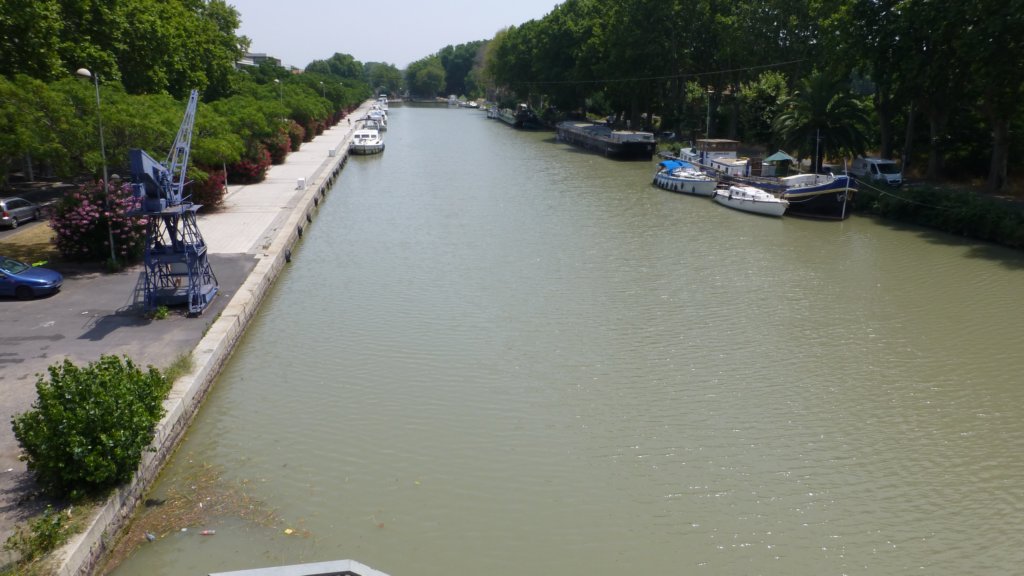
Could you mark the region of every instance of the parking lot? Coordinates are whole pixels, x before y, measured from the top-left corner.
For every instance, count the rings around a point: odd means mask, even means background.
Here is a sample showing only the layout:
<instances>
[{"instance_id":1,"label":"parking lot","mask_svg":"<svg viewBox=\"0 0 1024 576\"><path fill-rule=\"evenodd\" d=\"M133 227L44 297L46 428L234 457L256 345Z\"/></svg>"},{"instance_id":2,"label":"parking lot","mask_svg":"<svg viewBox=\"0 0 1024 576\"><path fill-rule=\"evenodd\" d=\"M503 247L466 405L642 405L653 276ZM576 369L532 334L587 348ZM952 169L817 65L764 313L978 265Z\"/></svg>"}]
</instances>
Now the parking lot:
<instances>
[{"instance_id":1,"label":"parking lot","mask_svg":"<svg viewBox=\"0 0 1024 576\"><path fill-rule=\"evenodd\" d=\"M9 423L13 416L30 408L36 397L35 384L39 375L45 375L48 366L62 362L66 358L82 366L105 354L126 355L142 368L149 365L165 368L169 361L192 350L255 265L256 257L250 254L211 255L210 261L220 285L218 296L201 316L190 319L178 310L161 321L148 318L137 304L137 287L142 269L140 265L112 275L83 267L51 266L65 275L65 283L58 294L30 300L0 297L0 418L3 424L0 434L0 539L5 539L15 523L24 522L39 507L39 503L24 503L34 489L22 462L18 460L20 450ZM0 253L10 244L11 236L6 234L0 241ZM20 227L15 234L26 231Z\"/></svg>"}]
</instances>

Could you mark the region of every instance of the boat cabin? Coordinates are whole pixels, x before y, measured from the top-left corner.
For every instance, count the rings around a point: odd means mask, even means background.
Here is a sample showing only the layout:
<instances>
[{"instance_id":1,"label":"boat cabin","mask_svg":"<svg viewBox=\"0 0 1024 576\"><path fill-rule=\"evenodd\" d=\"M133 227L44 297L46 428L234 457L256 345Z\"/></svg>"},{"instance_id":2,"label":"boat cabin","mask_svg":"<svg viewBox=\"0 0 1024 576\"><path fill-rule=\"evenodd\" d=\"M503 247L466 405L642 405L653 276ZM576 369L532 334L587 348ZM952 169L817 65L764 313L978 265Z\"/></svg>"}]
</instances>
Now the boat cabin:
<instances>
[{"instance_id":1,"label":"boat cabin","mask_svg":"<svg viewBox=\"0 0 1024 576\"><path fill-rule=\"evenodd\" d=\"M336 561L318 562L284 566L279 566L224 572L211 573L207 576L389 576L384 573L362 564L353 560L338 560Z\"/></svg>"}]
</instances>

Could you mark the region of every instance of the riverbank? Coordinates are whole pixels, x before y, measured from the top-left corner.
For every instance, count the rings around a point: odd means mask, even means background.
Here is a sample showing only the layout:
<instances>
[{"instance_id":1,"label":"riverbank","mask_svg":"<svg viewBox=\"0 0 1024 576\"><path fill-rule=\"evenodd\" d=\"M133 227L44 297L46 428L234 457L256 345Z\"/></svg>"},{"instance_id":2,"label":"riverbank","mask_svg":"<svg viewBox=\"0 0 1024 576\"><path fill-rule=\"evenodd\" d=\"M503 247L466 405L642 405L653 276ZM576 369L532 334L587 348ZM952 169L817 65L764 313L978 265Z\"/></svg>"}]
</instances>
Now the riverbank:
<instances>
[{"instance_id":1,"label":"riverbank","mask_svg":"<svg viewBox=\"0 0 1024 576\"><path fill-rule=\"evenodd\" d=\"M45 372L45 367L66 357L78 361L94 361L99 354L127 354L138 363L168 366L177 356L191 352L194 369L176 381L165 403L166 415L157 428L152 452L146 453L134 480L111 495L91 516L86 529L55 554L58 575L89 574L128 521L167 457L174 449L213 382L280 272L345 164L353 126L341 122L288 156L286 163L272 167L262 183L231 188L221 208L198 218L216 274L220 277L219 262L233 262L232 272L221 279L221 297L216 299L217 308L207 310L200 319L174 318L171 322L142 320L130 301L140 270L130 269L114 275L86 274L75 278L55 297L26 303L8 301L0 311L4 319L19 317L30 304L32 311L28 343L12 360L19 375L5 378L16 391L6 396L3 407L5 419L31 408L34 397L35 374ZM6 534L24 517L33 488L24 464L17 461L17 445L8 426L2 436L2 456L7 472L0 476L0 524ZM93 321L85 323L51 317L62 313L89 314ZM99 307L92 295L115 299L100 311L78 311L78 307ZM352 113L360 115L368 111L371 101Z\"/></svg>"},{"instance_id":2,"label":"riverbank","mask_svg":"<svg viewBox=\"0 0 1024 576\"><path fill-rule=\"evenodd\" d=\"M907 185L897 189L863 182L859 186L854 202L855 213L880 217L894 222L921 226L958 236L993 243L1015 249L1024 249L1024 202L1016 199L992 197L972 190L959 190L948 187L923 184Z\"/></svg>"}]
</instances>

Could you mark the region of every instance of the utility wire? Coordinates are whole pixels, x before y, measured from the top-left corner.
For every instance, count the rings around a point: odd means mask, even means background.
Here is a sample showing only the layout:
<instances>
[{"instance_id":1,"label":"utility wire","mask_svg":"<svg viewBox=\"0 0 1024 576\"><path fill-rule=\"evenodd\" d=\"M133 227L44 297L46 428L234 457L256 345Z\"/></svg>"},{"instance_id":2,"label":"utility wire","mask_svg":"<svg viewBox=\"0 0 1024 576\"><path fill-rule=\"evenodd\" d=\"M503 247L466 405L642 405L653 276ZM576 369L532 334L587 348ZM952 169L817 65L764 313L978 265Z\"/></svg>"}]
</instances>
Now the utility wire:
<instances>
[{"instance_id":1,"label":"utility wire","mask_svg":"<svg viewBox=\"0 0 1024 576\"><path fill-rule=\"evenodd\" d=\"M761 65L707 72L688 73L671 75L595 80L571 80L549 81L537 81L517 80L509 82L509 84L550 85L595 84L600 84L662 80L694 78L718 75L786 66L806 61L805 58Z\"/></svg>"},{"instance_id":2,"label":"utility wire","mask_svg":"<svg viewBox=\"0 0 1024 576\"><path fill-rule=\"evenodd\" d=\"M862 181L858 180L858 187L865 187L878 192L880 197L889 196L907 203L933 209L946 211L953 210L953 208L924 203L901 196L879 188Z\"/></svg>"}]
</instances>

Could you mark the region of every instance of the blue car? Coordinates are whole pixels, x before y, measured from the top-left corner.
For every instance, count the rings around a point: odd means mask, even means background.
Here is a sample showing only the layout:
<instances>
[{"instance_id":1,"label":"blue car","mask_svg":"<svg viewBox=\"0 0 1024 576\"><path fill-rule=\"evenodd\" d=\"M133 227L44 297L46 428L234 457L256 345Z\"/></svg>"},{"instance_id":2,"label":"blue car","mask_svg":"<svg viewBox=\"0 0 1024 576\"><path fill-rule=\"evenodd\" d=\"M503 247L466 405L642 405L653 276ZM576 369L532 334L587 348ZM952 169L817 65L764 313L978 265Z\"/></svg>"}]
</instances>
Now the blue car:
<instances>
[{"instance_id":1,"label":"blue car","mask_svg":"<svg viewBox=\"0 0 1024 576\"><path fill-rule=\"evenodd\" d=\"M0 296L14 296L20 299L25 299L54 293L59 290L63 282L63 276L55 271L30 265L11 258L0 256Z\"/></svg>"}]
</instances>

